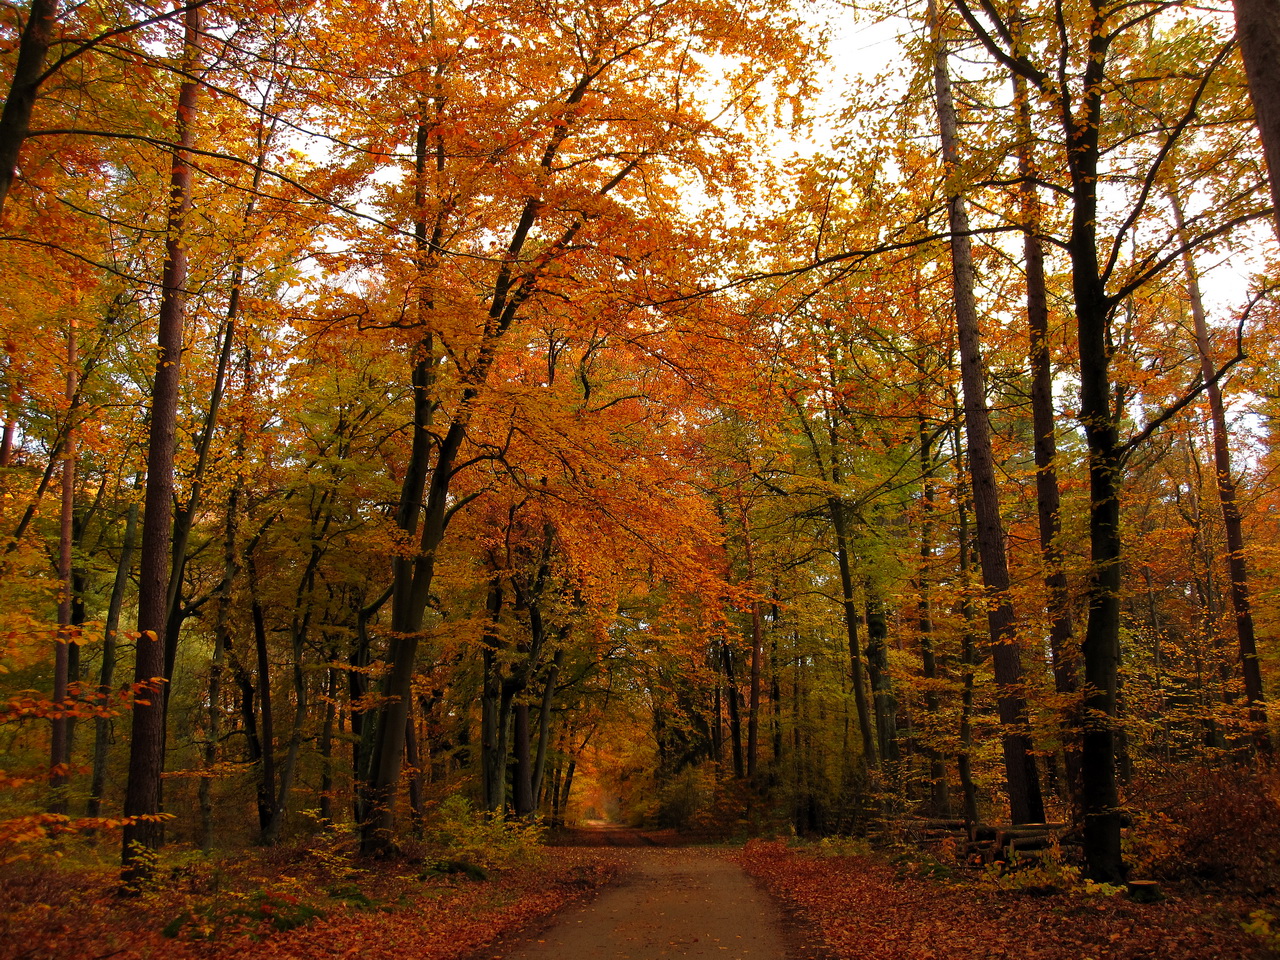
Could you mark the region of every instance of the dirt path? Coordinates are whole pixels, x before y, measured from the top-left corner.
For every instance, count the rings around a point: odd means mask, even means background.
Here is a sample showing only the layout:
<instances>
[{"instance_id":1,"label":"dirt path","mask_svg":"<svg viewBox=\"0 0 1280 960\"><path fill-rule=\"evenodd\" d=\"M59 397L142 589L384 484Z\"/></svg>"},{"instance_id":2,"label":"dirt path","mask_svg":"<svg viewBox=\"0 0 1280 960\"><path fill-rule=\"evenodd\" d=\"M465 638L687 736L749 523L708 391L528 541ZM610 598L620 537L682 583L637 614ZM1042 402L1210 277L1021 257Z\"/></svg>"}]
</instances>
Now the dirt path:
<instances>
[{"instance_id":1,"label":"dirt path","mask_svg":"<svg viewBox=\"0 0 1280 960\"><path fill-rule=\"evenodd\" d=\"M497 944L480 956L503 960L657 960L661 958L715 958L719 960L798 960L811 956L774 902L750 880L724 850L697 847L651 847L630 849L620 855L629 865L625 878L587 903L574 906L561 913L551 927L516 944ZM612 839L610 846L631 846Z\"/></svg>"}]
</instances>

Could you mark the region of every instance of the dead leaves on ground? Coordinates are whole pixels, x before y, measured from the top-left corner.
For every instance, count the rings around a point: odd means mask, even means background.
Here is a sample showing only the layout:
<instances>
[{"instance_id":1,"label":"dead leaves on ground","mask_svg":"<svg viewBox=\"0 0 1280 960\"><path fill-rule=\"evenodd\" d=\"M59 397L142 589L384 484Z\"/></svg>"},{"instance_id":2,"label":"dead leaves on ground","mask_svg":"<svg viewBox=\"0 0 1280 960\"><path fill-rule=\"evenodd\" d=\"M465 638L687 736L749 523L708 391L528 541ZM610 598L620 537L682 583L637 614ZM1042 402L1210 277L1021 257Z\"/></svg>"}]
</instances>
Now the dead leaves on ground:
<instances>
[{"instance_id":1,"label":"dead leaves on ground","mask_svg":"<svg viewBox=\"0 0 1280 960\"><path fill-rule=\"evenodd\" d=\"M257 854L219 874L223 888L210 891L206 877L197 886L176 872L156 891L133 901L116 897L114 875L109 871L88 872L32 869L32 864L10 866L0 881L0 960L43 960L71 957L123 960L229 960L246 956L259 960L309 960L356 957L366 960L458 960L500 936L524 928L552 914L581 893L610 879L620 868L602 851L552 850L531 863L497 873L487 882L475 882L453 876L425 876L414 866L395 861L362 868L357 876L337 877ZM297 928L279 930L272 915L283 904L293 911L301 903L315 909ZM209 910L211 896L253 909Z\"/></svg>"},{"instance_id":2,"label":"dead leaves on ground","mask_svg":"<svg viewBox=\"0 0 1280 960\"><path fill-rule=\"evenodd\" d=\"M855 856L824 857L788 849L784 842L749 842L740 859L745 869L794 912L800 922L811 924L834 956L880 960L1263 960L1276 955L1241 927L1249 911L1244 904L1175 897L1153 904L1137 904L1122 896L1087 896L1071 893L1037 896L996 890L971 882L949 884L907 876L878 859Z\"/></svg>"}]
</instances>

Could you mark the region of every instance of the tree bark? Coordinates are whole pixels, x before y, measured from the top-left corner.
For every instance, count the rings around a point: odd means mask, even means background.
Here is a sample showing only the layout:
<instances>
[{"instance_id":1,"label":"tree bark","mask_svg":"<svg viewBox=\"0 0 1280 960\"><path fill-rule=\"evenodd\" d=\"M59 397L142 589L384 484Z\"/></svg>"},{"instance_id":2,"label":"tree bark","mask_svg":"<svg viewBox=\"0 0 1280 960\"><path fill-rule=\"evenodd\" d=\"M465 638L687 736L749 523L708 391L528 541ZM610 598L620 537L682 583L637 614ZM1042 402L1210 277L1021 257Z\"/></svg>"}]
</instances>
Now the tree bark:
<instances>
[{"instance_id":1,"label":"tree bark","mask_svg":"<svg viewBox=\"0 0 1280 960\"><path fill-rule=\"evenodd\" d=\"M19 153L29 131L31 118L55 24L59 15L58 0L32 0L27 19L18 46L18 57L9 93L0 116L0 218L2 218L5 201L17 171Z\"/></svg>"},{"instance_id":2,"label":"tree bark","mask_svg":"<svg viewBox=\"0 0 1280 960\"><path fill-rule=\"evenodd\" d=\"M1109 369L1112 303L1106 292L1097 248L1097 172L1106 56L1110 35L1101 28L1105 16L1098 0L1093 1L1095 23L1089 33L1089 59L1084 72L1082 101L1073 114L1064 102L1061 117L1069 142L1067 153L1071 179L1072 217L1067 249L1071 262L1080 372L1080 419L1085 431L1089 455L1090 499L1089 521L1091 570L1088 586L1088 619L1082 646L1085 689L1085 717L1081 740L1081 797L1084 825L1084 848L1090 876L1096 880L1116 883L1125 879L1115 757L1116 696L1119 654L1121 569L1120 486L1124 467L1115 413L1112 409Z\"/></svg>"},{"instance_id":3,"label":"tree bark","mask_svg":"<svg viewBox=\"0 0 1280 960\"><path fill-rule=\"evenodd\" d=\"M198 6L186 12L184 45L185 77L179 88L176 143L171 172L165 261L159 322L157 366L152 391L141 556L137 647L134 682L152 687L152 694L134 703L129 770L124 815L132 820L123 830L122 879L126 888L133 888L150 874L152 858L148 855L162 844L161 787L164 747L163 677L164 673L164 635L168 597L175 435L187 283L186 219L191 207L192 169L188 153L194 142L194 125L199 86L194 78L199 68L200 12Z\"/></svg>"},{"instance_id":4,"label":"tree bark","mask_svg":"<svg viewBox=\"0 0 1280 960\"><path fill-rule=\"evenodd\" d=\"M1235 0L1234 7L1237 35L1268 169L1273 205L1273 220L1278 237L1280 237L1280 0Z\"/></svg>"},{"instance_id":5,"label":"tree bark","mask_svg":"<svg viewBox=\"0 0 1280 960\"><path fill-rule=\"evenodd\" d=\"M529 817L535 810L532 778L533 772L531 750L530 709L528 703L522 700L513 705L513 750L514 758L513 781L513 806L515 815L519 817Z\"/></svg>"}]
</instances>

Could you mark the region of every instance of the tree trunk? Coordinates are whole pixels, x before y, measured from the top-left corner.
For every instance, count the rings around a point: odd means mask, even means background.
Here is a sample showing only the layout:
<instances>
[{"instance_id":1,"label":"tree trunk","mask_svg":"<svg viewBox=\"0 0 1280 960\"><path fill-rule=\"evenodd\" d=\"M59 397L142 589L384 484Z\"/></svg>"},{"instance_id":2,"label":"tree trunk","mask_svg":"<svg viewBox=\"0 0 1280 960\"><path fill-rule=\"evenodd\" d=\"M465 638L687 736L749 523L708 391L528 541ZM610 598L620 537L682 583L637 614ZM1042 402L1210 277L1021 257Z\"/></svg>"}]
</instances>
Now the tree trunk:
<instances>
[{"instance_id":1,"label":"tree trunk","mask_svg":"<svg viewBox=\"0 0 1280 960\"><path fill-rule=\"evenodd\" d=\"M836 550L842 593L842 610L850 659L850 672L862 748L863 764L873 768L878 762L871 717L866 695L861 648L858 632L859 616L854 589L851 552L843 502L834 497L828 499L828 509L836 540Z\"/></svg>"},{"instance_id":2,"label":"tree trunk","mask_svg":"<svg viewBox=\"0 0 1280 960\"><path fill-rule=\"evenodd\" d=\"M740 696L735 675L732 648L727 644L722 644L721 651L726 680L725 695L727 703L730 733L732 759L735 779L743 779L745 775L740 710Z\"/></svg>"},{"instance_id":3,"label":"tree trunk","mask_svg":"<svg viewBox=\"0 0 1280 960\"><path fill-rule=\"evenodd\" d=\"M1280 238L1280 0L1234 0L1236 30L1268 169L1274 210L1273 219L1277 233Z\"/></svg>"},{"instance_id":4,"label":"tree trunk","mask_svg":"<svg viewBox=\"0 0 1280 960\"><path fill-rule=\"evenodd\" d=\"M68 688L73 678L71 664L75 646L72 612L74 591L73 564L76 457L76 435L74 422L78 379L77 341L75 319L68 320L66 352L65 395L68 403L67 422L64 430L58 571L60 582L58 612L59 631L56 644L52 699L56 712L52 724L50 759L50 813L65 814L68 807L66 788L69 777L72 719L63 712L69 708Z\"/></svg>"},{"instance_id":5,"label":"tree trunk","mask_svg":"<svg viewBox=\"0 0 1280 960\"><path fill-rule=\"evenodd\" d=\"M125 825L122 846L123 884L132 890L151 873L152 858L148 855L163 843L161 812L161 779L164 751L164 695L160 687L164 673L164 636L169 580L169 541L171 534L174 452L187 278L187 253L183 230L191 205L192 168L187 154L194 142L194 124L199 88L195 77L199 69L200 9L196 7L186 12L184 45L185 79L179 89L176 144L172 163L165 259L159 320L157 365L152 389L141 556L137 650L133 682L150 686L153 692L134 704L129 768L124 814L133 821Z\"/></svg>"},{"instance_id":6,"label":"tree trunk","mask_svg":"<svg viewBox=\"0 0 1280 960\"><path fill-rule=\"evenodd\" d=\"M102 706L106 706L113 692L119 625L124 598L129 582L140 510L136 500L131 502L126 515L125 529L104 628L104 639L98 689L98 696ZM95 731L90 793L86 812L89 817L101 816L101 802L106 780L106 770L111 718L99 715L95 720Z\"/></svg>"},{"instance_id":7,"label":"tree trunk","mask_svg":"<svg viewBox=\"0 0 1280 960\"><path fill-rule=\"evenodd\" d=\"M414 712L411 706L406 725L405 741L406 765L408 769L410 813L411 822L415 835L421 837L425 818L423 788L424 775L423 760L419 746Z\"/></svg>"},{"instance_id":8,"label":"tree trunk","mask_svg":"<svg viewBox=\"0 0 1280 960\"><path fill-rule=\"evenodd\" d=\"M224 535L222 580L217 589L217 602L213 626L214 644L209 683L208 734L204 752L204 774L201 779L199 791L199 802L201 813L201 849L206 852L212 850L214 829L213 824L212 771L216 766L221 735L222 708L221 697L225 655L230 645L230 617L232 609L234 584L240 568L237 550L237 538L239 522L239 506L242 484L241 477L237 475L228 497ZM237 460L244 455L244 434L241 430L236 443Z\"/></svg>"},{"instance_id":9,"label":"tree trunk","mask_svg":"<svg viewBox=\"0 0 1280 960\"><path fill-rule=\"evenodd\" d=\"M1256 644L1242 522L1231 469L1228 428L1222 396L1216 373L1197 273L1192 255L1188 249L1183 256L1201 371L1210 408L1213 437L1215 477L1223 519L1228 551L1227 558L1231 597L1235 618L1239 651L1255 749L1262 753L1271 753L1271 744L1267 722L1267 713ZM1177 228L1186 242L1185 218L1179 198L1175 191L1171 195Z\"/></svg>"},{"instance_id":10,"label":"tree trunk","mask_svg":"<svg viewBox=\"0 0 1280 960\"><path fill-rule=\"evenodd\" d=\"M332 825L334 821L333 814L334 809L333 802L334 785L333 768L333 734L335 727L335 721L340 721L337 709L337 702L339 694L340 670L330 667L327 672L325 712L320 738L321 776L319 795L319 808L321 821L326 825ZM334 651L330 658L331 662L336 661L338 652Z\"/></svg>"},{"instance_id":11,"label":"tree trunk","mask_svg":"<svg viewBox=\"0 0 1280 960\"><path fill-rule=\"evenodd\" d=\"M930 5L935 54L934 73L937 110L949 192L948 201L951 253L969 465L979 554L987 600L989 636L998 690L997 701L1002 727L1002 742L1012 819L1014 823L1044 822L1044 811L1030 731L1019 646L1017 641L997 483L991 445L985 381L976 304L970 230L965 202L959 187L951 183L960 166L958 130L947 64L948 54L942 38L935 4Z\"/></svg>"},{"instance_id":12,"label":"tree trunk","mask_svg":"<svg viewBox=\"0 0 1280 960\"><path fill-rule=\"evenodd\" d=\"M288 809L309 708L305 677L302 664L305 629L293 631L292 669L295 703L294 719L284 760L280 768L278 791L274 800L269 820L262 834L263 846L273 846L279 841ZM255 625L260 616L255 612ZM255 611L258 609L255 596Z\"/></svg>"},{"instance_id":13,"label":"tree trunk","mask_svg":"<svg viewBox=\"0 0 1280 960\"><path fill-rule=\"evenodd\" d=\"M896 722L897 704L888 670L887 646L888 630L886 619L881 600L868 583L866 589L867 654L868 670L872 685L874 711L879 751L882 762L887 765L896 764L900 758L899 753Z\"/></svg>"},{"instance_id":14,"label":"tree trunk","mask_svg":"<svg viewBox=\"0 0 1280 960\"><path fill-rule=\"evenodd\" d=\"M250 597L250 610L254 637L257 675L256 696L260 718L259 735L261 746L258 775L257 798L260 837L265 835L274 814L276 777L273 699L271 685L269 650L263 609L257 595L258 579L251 551L246 556Z\"/></svg>"},{"instance_id":15,"label":"tree trunk","mask_svg":"<svg viewBox=\"0 0 1280 960\"><path fill-rule=\"evenodd\" d=\"M941 701L936 684L939 678L935 652L932 610L932 593L934 550L934 516L936 495L934 485L934 472L937 463L932 450L933 438L922 415L919 424L921 487L920 569L917 581L919 604L918 627L920 635L922 671L926 683L924 701L929 723L925 733L928 738L941 723ZM950 817L951 800L943 754L930 742L926 742L924 749L929 767L930 811L936 817Z\"/></svg>"},{"instance_id":16,"label":"tree trunk","mask_svg":"<svg viewBox=\"0 0 1280 960\"><path fill-rule=\"evenodd\" d=\"M18 46L18 57L9 93L0 116L0 218L2 218L4 205L17 170L19 153L30 127L30 122L44 67L45 60L59 13L58 0L32 0L27 19Z\"/></svg>"},{"instance_id":17,"label":"tree trunk","mask_svg":"<svg viewBox=\"0 0 1280 960\"><path fill-rule=\"evenodd\" d=\"M1064 733L1067 794L1073 812L1080 810L1080 756L1072 747L1079 722L1077 660L1073 655L1074 631L1061 546L1061 501L1056 466L1056 434L1052 387L1052 359L1049 344L1049 312L1043 246L1040 237L1040 205L1035 184L1037 173L1032 154L1033 137L1025 78L1013 73L1014 108L1018 127L1017 152L1019 166L1029 339L1029 363L1032 380L1030 395L1033 420L1038 526L1049 623L1049 643L1055 689L1067 704L1060 721Z\"/></svg>"},{"instance_id":18,"label":"tree trunk","mask_svg":"<svg viewBox=\"0 0 1280 960\"><path fill-rule=\"evenodd\" d=\"M972 775L972 761L973 747L972 722L974 694L974 674L977 663L977 638L974 631L977 617L971 593L973 544L970 532L968 490L964 488L963 475L961 429L957 420L954 430L954 447L957 459L957 520L958 556L963 597L961 608L962 621L961 642L962 683L959 731L960 749L957 758L958 775L961 783L964 819L971 827L979 821L976 796L976 788Z\"/></svg>"},{"instance_id":19,"label":"tree trunk","mask_svg":"<svg viewBox=\"0 0 1280 960\"><path fill-rule=\"evenodd\" d=\"M538 740L532 779L532 790L535 809L541 806L543 791L543 784L549 740L552 709L554 704L555 686L563 660L563 647L556 649L546 674L538 721Z\"/></svg>"},{"instance_id":20,"label":"tree trunk","mask_svg":"<svg viewBox=\"0 0 1280 960\"><path fill-rule=\"evenodd\" d=\"M488 620L483 641L483 669L484 673L481 710L481 756L483 799L485 811L500 812L505 802L505 784L506 762L505 740L500 729L504 721L501 710L502 688L501 663L498 656L501 644L498 632L498 624L504 601L501 582L496 573L491 581L488 600Z\"/></svg>"},{"instance_id":21,"label":"tree trunk","mask_svg":"<svg viewBox=\"0 0 1280 960\"><path fill-rule=\"evenodd\" d=\"M1081 798L1084 824L1083 839L1089 875L1094 880L1116 883L1125 880L1115 759L1115 730L1120 623L1121 547L1119 491L1124 468L1109 379L1111 317L1114 304L1106 294L1097 247L1099 135L1107 49L1112 35L1100 28L1089 30L1089 57L1082 80L1083 95L1074 112L1061 103L1062 123L1070 148L1067 152L1071 181L1072 213L1068 250L1071 265L1080 370L1080 419L1085 431L1089 455L1090 499L1089 523L1091 571L1087 588L1088 618L1082 645L1085 690L1083 730L1081 740ZM1092 0L1095 26L1105 21L1100 0Z\"/></svg>"},{"instance_id":22,"label":"tree trunk","mask_svg":"<svg viewBox=\"0 0 1280 960\"><path fill-rule=\"evenodd\" d=\"M532 777L533 772L532 765L530 737L530 711L528 703L522 700L514 704L513 745L514 762L513 779L513 804L515 816L527 817L535 811Z\"/></svg>"}]
</instances>

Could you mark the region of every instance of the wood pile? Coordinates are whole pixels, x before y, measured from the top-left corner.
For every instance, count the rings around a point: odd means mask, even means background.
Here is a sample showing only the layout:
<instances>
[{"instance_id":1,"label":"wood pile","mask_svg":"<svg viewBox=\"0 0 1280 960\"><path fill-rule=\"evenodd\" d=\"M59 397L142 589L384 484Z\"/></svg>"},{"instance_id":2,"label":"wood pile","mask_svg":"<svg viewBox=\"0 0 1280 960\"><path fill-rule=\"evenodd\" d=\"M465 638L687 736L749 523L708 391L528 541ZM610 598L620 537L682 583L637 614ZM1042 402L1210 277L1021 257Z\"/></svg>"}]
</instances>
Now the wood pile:
<instances>
[{"instance_id":1,"label":"wood pile","mask_svg":"<svg viewBox=\"0 0 1280 960\"><path fill-rule=\"evenodd\" d=\"M1079 840L1070 834L1070 825L1065 823L1002 824L968 823L961 819L918 819L899 822L908 840L939 855L950 853L961 862L977 865L1013 861L1020 858L1033 857L1056 844L1060 846L1078 845Z\"/></svg>"}]
</instances>

